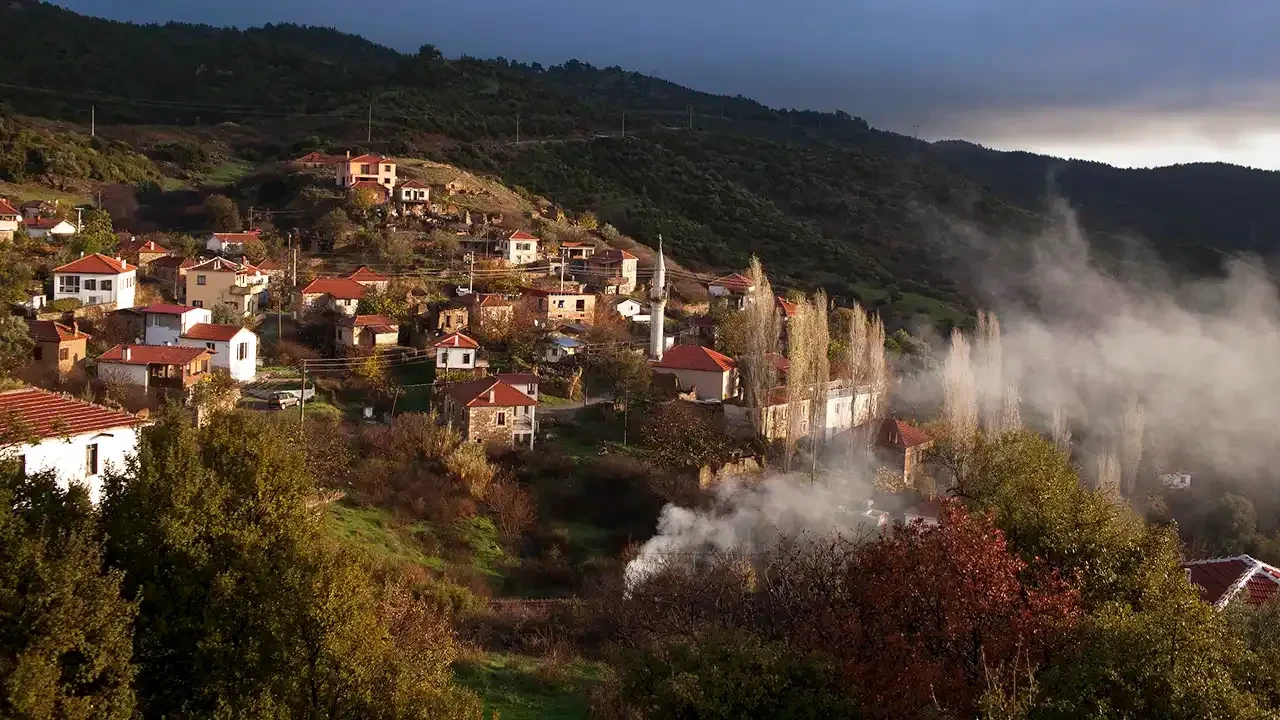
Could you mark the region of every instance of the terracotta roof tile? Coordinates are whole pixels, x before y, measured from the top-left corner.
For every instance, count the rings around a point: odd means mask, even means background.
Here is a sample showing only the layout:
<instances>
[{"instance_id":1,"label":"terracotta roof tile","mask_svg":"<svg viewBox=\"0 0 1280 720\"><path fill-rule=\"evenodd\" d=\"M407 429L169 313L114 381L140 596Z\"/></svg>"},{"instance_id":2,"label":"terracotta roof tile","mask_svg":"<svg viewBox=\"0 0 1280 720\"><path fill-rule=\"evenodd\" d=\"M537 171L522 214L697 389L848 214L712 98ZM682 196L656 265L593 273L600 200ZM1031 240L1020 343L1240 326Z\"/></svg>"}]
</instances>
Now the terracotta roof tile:
<instances>
[{"instance_id":1,"label":"terracotta roof tile","mask_svg":"<svg viewBox=\"0 0 1280 720\"><path fill-rule=\"evenodd\" d=\"M80 332L74 328L55 321L47 320L28 321L29 333L34 341L40 343L57 343L80 339L87 339L91 337L88 333Z\"/></svg>"},{"instance_id":2,"label":"terracotta roof tile","mask_svg":"<svg viewBox=\"0 0 1280 720\"><path fill-rule=\"evenodd\" d=\"M114 428L132 427L144 421L126 412L115 410L67 396L30 387L0 392L0 444L3 444L12 424L12 429L39 439L47 439L108 430Z\"/></svg>"},{"instance_id":3,"label":"terracotta roof tile","mask_svg":"<svg viewBox=\"0 0 1280 720\"><path fill-rule=\"evenodd\" d=\"M738 273L733 273L713 280L709 285L717 285L723 287L732 292L737 293L745 293L750 291L754 286L752 282L749 278Z\"/></svg>"},{"instance_id":4,"label":"terracotta roof tile","mask_svg":"<svg viewBox=\"0 0 1280 720\"><path fill-rule=\"evenodd\" d=\"M1220 610L1243 593L1242 599L1249 605L1261 605L1280 595L1280 570L1246 555L1185 562L1182 566L1188 573L1188 579L1199 588L1202 599Z\"/></svg>"},{"instance_id":5,"label":"terracotta roof tile","mask_svg":"<svg viewBox=\"0 0 1280 720\"><path fill-rule=\"evenodd\" d=\"M375 154L363 154L358 156L347 158L345 157L341 158L349 163L354 163L358 162L363 163L380 164L385 162L394 164L393 160L389 158Z\"/></svg>"},{"instance_id":6,"label":"terracotta roof tile","mask_svg":"<svg viewBox=\"0 0 1280 720\"><path fill-rule=\"evenodd\" d=\"M182 315L194 310L199 309L192 306L181 305L177 304L159 303L136 308L137 312L152 314L177 315Z\"/></svg>"},{"instance_id":7,"label":"terracotta roof tile","mask_svg":"<svg viewBox=\"0 0 1280 720\"><path fill-rule=\"evenodd\" d=\"M38 218L31 220L25 220L24 224L28 229L41 230L50 230L67 221L56 218ZM71 226L73 231L75 226Z\"/></svg>"},{"instance_id":8,"label":"terracotta roof tile","mask_svg":"<svg viewBox=\"0 0 1280 720\"><path fill-rule=\"evenodd\" d=\"M692 370L714 372L725 372L736 368L736 362L731 358L709 348L695 345L676 345L665 352L661 361L652 363L653 367L659 368Z\"/></svg>"},{"instance_id":9,"label":"terracotta roof tile","mask_svg":"<svg viewBox=\"0 0 1280 720\"><path fill-rule=\"evenodd\" d=\"M797 305L779 296L775 297L775 305L783 312L784 316L788 318L792 317L796 314L798 309Z\"/></svg>"},{"instance_id":10,"label":"terracotta roof tile","mask_svg":"<svg viewBox=\"0 0 1280 720\"><path fill-rule=\"evenodd\" d=\"M399 187L403 188L420 189L429 189L430 187L428 184L420 180L412 179L400 184Z\"/></svg>"},{"instance_id":11,"label":"terracotta roof tile","mask_svg":"<svg viewBox=\"0 0 1280 720\"><path fill-rule=\"evenodd\" d=\"M205 323L193 324L181 337L197 340L226 342L231 340L244 329L242 326L236 325Z\"/></svg>"},{"instance_id":12,"label":"terracotta roof tile","mask_svg":"<svg viewBox=\"0 0 1280 720\"><path fill-rule=\"evenodd\" d=\"M317 278L302 289L301 293L305 295L318 294L326 294L338 299L360 299L367 293L368 289L357 281L347 278Z\"/></svg>"},{"instance_id":13,"label":"terracotta roof tile","mask_svg":"<svg viewBox=\"0 0 1280 720\"><path fill-rule=\"evenodd\" d=\"M909 448L931 442L931 438L921 430L903 421L890 418L883 421L880 431L880 441L887 445L901 449Z\"/></svg>"},{"instance_id":14,"label":"terracotta roof tile","mask_svg":"<svg viewBox=\"0 0 1280 720\"><path fill-rule=\"evenodd\" d=\"M0 199L0 214L7 215L20 215L20 212L4 199Z\"/></svg>"},{"instance_id":15,"label":"terracotta roof tile","mask_svg":"<svg viewBox=\"0 0 1280 720\"><path fill-rule=\"evenodd\" d=\"M104 352L98 359L98 363L111 363L137 365L161 364L166 365L186 365L199 359L203 356L211 357L212 353L206 349L182 346L126 345L117 345ZM124 357L126 350L128 351L128 360Z\"/></svg>"},{"instance_id":16,"label":"terracotta roof tile","mask_svg":"<svg viewBox=\"0 0 1280 720\"><path fill-rule=\"evenodd\" d=\"M468 407L503 407L536 406L536 401L500 379L492 376L471 381L445 386L445 393L458 402ZM490 400L489 392L492 388L494 398Z\"/></svg>"},{"instance_id":17,"label":"terracotta roof tile","mask_svg":"<svg viewBox=\"0 0 1280 720\"><path fill-rule=\"evenodd\" d=\"M509 236L508 240L519 240L524 241L526 240L537 241L538 238L530 234L523 231L515 231Z\"/></svg>"},{"instance_id":18,"label":"terracotta roof tile","mask_svg":"<svg viewBox=\"0 0 1280 720\"><path fill-rule=\"evenodd\" d=\"M358 315L342 318L338 323L347 327L366 327L379 326L398 327L398 322L394 320L381 315Z\"/></svg>"},{"instance_id":19,"label":"terracotta roof tile","mask_svg":"<svg viewBox=\"0 0 1280 720\"><path fill-rule=\"evenodd\" d=\"M381 282L389 280L389 278L376 272L366 266L362 266L346 277L357 282Z\"/></svg>"},{"instance_id":20,"label":"terracotta roof tile","mask_svg":"<svg viewBox=\"0 0 1280 720\"><path fill-rule=\"evenodd\" d=\"M608 249L593 255L592 260L599 262L617 262L623 260L638 260L637 256L621 249Z\"/></svg>"},{"instance_id":21,"label":"terracotta roof tile","mask_svg":"<svg viewBox=\"0 0 1280 720\"><path fill-rule=\"evenodd\" d=\"M477 341L470 337L461 333L451 333L432 344L432 347L439 347L465 349L479 349L480 345Z\"/></svg>"},{"instance_id":22,"label":"terracotta roof tile","mask_svg":"<svg viewBox=\"0 0 1280 720\"><path fill-rule=\"evenodd\" d=\"M54 269L54 273L110 274L115 275L136 270L137 268L116 258L111 257L98 253L87 255L77 260Z\"/></svg>"}]
</instances>

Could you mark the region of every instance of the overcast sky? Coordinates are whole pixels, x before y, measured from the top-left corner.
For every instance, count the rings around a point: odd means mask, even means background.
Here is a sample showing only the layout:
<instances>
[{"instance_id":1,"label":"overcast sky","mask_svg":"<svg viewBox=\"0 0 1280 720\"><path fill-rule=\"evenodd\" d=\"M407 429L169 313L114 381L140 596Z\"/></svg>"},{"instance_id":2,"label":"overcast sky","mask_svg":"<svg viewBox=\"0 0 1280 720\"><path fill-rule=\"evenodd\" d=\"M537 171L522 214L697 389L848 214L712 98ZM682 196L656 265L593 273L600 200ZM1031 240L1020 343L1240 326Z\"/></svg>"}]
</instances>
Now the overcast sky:
<instances>
[{"instance_id":1,"label":"overcast sky","mask_svg":"<svg viewBox=\"0 0 1280 720\"><path fill-rule=\"evenodd\" d=\"M1134 167L1217 160L1280 170L1280 47L1274 36L1280 11L1277 0L788 0L590 0L469 0L462 2L315 0L60 0L59 4L87 14L149 22L172 20L243 26L285 21L334 26L408 52L430 42L448 55L498 56L553 65L573 57L597 65L619 65L708 91L751 96L773 106L845 110L883 128L910 133L916 125L924 139L961 138L1000 148L1031 150Z\"/></svg>"}]
</instances>

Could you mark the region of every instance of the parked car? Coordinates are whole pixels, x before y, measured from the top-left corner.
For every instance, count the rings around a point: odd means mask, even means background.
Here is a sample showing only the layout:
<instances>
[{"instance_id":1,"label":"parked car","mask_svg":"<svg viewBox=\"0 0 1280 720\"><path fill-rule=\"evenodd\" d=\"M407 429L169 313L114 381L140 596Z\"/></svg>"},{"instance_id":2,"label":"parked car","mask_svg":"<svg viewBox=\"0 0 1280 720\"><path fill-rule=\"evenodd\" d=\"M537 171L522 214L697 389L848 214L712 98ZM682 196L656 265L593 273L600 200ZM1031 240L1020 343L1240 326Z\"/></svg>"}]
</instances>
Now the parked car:
<instances>
[{"instance_id":1,"label":"parked car","mask_svg":"<svg viewBox=\"0 0 1280 720\"><path fill-rule=\"evenodd\" d=\"M274 408L282 409L296 406L303 402L311 400L315 394L315 390L311 388L304 390L290 390L274 392L268 399L269 405Z\"/></svg>"}]
</instances>

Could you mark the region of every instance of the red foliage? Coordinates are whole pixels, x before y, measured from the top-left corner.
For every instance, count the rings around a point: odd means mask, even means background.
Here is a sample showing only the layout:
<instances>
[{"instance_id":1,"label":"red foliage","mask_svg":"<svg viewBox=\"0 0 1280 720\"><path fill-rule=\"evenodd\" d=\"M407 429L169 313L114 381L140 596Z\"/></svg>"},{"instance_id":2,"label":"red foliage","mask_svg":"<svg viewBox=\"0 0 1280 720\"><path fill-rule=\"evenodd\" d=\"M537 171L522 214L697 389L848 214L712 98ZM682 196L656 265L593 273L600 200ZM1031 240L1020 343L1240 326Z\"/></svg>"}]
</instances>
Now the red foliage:
<instances>
[{"instance_id":1,"label":"red foliage","mask_svg":"<svg viewBox=\"0 0 1280 720\"><path fill-rule=\"evenodd\" d=\"M843 637L846 671L865 694L868 707L884 717L909 717L936 703L962 715L971 715L973 702L987 684L988 673L1011 664L1036 666L1052 652L1067 625L1080 613L1076 591L1053 576L1031 583L1023 582L1032 571L1008 549L1004 534L985 517L974 517L955 504L946 509L939 527L914 525L862 547L845 568L854 616L842 618L850 634ZM831 646L830 626L824 639L814 638L819 646Z\"/></svg>"}]
</instances>

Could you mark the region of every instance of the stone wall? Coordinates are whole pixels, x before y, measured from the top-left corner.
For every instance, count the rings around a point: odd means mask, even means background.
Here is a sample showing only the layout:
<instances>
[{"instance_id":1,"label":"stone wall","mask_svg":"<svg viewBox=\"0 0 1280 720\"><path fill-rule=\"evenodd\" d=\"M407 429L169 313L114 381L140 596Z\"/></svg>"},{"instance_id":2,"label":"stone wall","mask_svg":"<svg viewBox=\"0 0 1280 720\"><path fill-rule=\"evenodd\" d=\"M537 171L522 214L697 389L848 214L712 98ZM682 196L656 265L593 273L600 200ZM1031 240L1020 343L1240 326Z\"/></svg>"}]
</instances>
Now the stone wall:
<instances>
[{"instance_id":1,"label":"stone wall","mask_svg":"<svg viewBox=\"0 0 1280 720\"><path fill-rule=\"evenodd\" d=\"M479 407L467 408L469 415L466 428L466 438L470 441L488 444L498 444L510 447L513 441L513 431L516 415L515 408ZM505 426L498 426L497 420L499 412L505 415Z\"/></svg>"}]
</instances>

